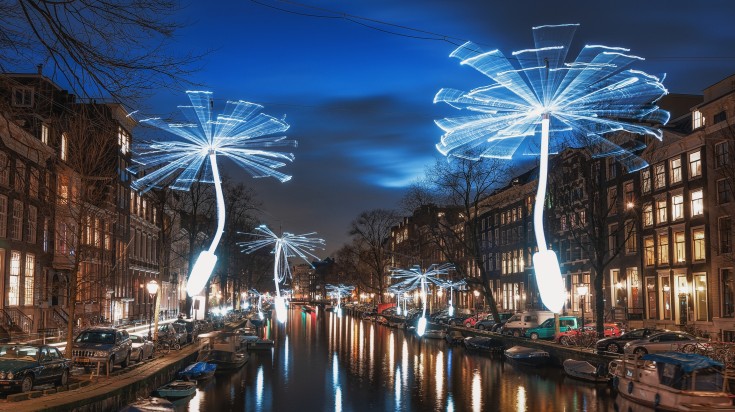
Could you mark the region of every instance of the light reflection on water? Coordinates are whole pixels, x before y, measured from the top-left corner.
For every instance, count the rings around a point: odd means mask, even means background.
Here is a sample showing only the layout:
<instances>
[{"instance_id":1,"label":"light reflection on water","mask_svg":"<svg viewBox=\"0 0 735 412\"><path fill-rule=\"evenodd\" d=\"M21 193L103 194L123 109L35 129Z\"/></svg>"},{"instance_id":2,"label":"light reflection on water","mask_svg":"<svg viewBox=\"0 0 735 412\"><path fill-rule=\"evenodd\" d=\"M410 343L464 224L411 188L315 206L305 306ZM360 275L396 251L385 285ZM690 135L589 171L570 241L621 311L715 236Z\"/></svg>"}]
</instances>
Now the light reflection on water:
<instances>
[{"instance_id":1,"label":"light reflection on water","mask_svg":"<svg viewBox=\"0 0 735 412\"><path fill-rule=\"evenodd\" d=\"M393 329L349 316L338 317L330 312L302 313L299 307L294 305L287 324L268 324L267 333L277 343L272 350L252 352L250 360L240 371L218 374L209 382L201 384L197 394L186 403L176 407L180 411L371 411L582 411L612 411L613 398L607 386L597 386L567 379L558 368L541 369L515 366L504 362L501 358L467 352L460 346L449 346L442 340L422 339L398 329Z\"/></svg>"}]
</instances>

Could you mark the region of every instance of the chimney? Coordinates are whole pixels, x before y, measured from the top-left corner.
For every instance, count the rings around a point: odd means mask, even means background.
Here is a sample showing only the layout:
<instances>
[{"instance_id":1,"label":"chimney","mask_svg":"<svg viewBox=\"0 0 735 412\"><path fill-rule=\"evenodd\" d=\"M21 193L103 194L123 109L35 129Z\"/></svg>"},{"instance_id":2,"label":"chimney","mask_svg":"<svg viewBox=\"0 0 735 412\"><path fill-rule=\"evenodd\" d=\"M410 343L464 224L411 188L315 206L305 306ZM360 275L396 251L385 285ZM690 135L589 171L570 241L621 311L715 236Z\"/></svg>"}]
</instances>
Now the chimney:
<instances>
[{"instance_id":1,"label":"chimney","mask_svg":"<svg viewBox=\"0 0 735 412\"><path fill-rule=\"evenodd\" d=\"M43 64L39 64L38 63L37 68L38 75L42 75Z\"/></svg>"}]
</instances>

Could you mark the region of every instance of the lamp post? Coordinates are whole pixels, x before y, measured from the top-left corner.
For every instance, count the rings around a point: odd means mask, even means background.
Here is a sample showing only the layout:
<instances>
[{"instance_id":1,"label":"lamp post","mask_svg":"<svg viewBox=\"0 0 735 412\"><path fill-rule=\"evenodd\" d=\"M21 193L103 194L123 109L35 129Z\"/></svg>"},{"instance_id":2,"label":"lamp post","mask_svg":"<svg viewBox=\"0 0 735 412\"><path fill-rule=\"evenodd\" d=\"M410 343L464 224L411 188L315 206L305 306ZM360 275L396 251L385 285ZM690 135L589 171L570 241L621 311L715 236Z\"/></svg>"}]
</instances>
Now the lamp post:
<instances>
[{"instance_id":1,"label":"lamp post","mask_svg":"<svg viewBox=\"0 0 735 412\"><path fill-rule=\"evenodd\" d=\"M577 287L577 292L580 299L581 321L581 326L580 330L582 330L582 332L585 325L584 312L585 301L587 292L588 292L588 288L586 284L579 284Z\"/></svg>"},{"instance_id":2,"label":"lamp post","mask_svg":"<svg viewBox=\"0 0 735 412\"><path fill-rule=\"evenodd\" d=\"M146 287L149 294L151 298L151 301L153 301L158 291L159 286L156 280L152 280L147 283ZM150 307L149 314L149 322L148 339L152 341L152 337L151 330L152 322L153 306Z\"/></svg>"}]
</instances>

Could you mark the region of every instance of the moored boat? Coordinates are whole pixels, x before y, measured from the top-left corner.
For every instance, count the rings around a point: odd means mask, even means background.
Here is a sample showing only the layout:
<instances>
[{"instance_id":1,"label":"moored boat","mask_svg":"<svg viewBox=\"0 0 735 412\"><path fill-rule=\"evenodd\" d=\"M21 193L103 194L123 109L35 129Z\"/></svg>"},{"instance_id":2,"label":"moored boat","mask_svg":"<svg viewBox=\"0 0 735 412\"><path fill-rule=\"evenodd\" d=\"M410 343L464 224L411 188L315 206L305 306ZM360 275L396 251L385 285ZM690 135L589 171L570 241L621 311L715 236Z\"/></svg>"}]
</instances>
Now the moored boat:
<instances>
[{"instance_id":1,"label":"moored boat","mask_svg":"<svg viewBox=\"0 0 735 412\"><path fill-rule=\"evenodd\" d=\"M613 387L617 390L619 395L641 405L664 411L735 411L733 404L734 395L728 391L728 380L725 375L723 364L703 355L673 352L646 354L639 358L628 357L610 362L609 370L613 381Z\"/></svg>"},{"instance_id":2,"label":"moored boat","mask_svg":"<svg viewBox=\"0 0 735 412\"><path fill-rule=\"evenodd\" d=\"M563 362L563 367L566 374L570 377L596 383L603 383L609 381L609 375L604 373L603 368L594 365L588 362L581 360L568 359Z\"/></svg>"},{"instance_id":3,"label":"moored boat","mask_svg":"<svg viewBox=\"0 0 735 412\"><path fill-rule=\"evenodd\" d=\"M534 366L546 364L550 362L550 357L548 352L538 349L521 346L515 346L504 351L506 358L521 364L532 365Z\"/></svg>"},{"instance_id":4,"label":"moored boat","mask_svg":"<svg viewBox=\"0 0 735 412\"><path fill-rule=\"evenodd\" d=\"M213 363L217 365L217 371L236 369L242 367L248 361L249 356L246 350L246 345L240 333L234 332L222 332L213 337L210 342L209 347L208 362Z\"/></svg>"},{"instance_id":5,"label":"moored boat","mask_svg":"<svg viewBox=\"0 0 735 412\"><path fill-rule=\"evenodd\" d=\"M444 339L446 335L446 332L442 329L428 329L424 332L423 336L424 338L435 339Z\"/></svg>"},{"instance_id":6,"label":"moored boat","mask_svg":"<svg viewBox=\"0 0 735 412\"><path fill-rule=\"evenodd\" d=\"M193 395L196 391L196 381L176 380L160 387L156 391L157 395L163 398L170 399L168 400L183 398Z\"/></svg>"},{"instance_id":7,"label":"moored boat","mask_svg":"<svg viewBox=\"0 0 735 412\"><path fill-rule=\"evenodd\" d=\"M197 362L186 367L186 368L179 372L179 377L183 379L198 380L204 380L212 377L217 369L217 365L213 363L201 362Z\"/></svg>"},{"instance_id":8,"label":"moored boat","mask_svg":"<svg viewBox=\"0 0 735 412\"><path fill-rule=\"evenodd\" d=\"M173 403L166 399L157 397L148 397L150 398L140 399L120 410L120 412L171 412L175 411Z\"/></svg>"},{"instance_id":9,"label":"moored boat","mask_svg":"<svg viewBox=\"0 0 735 412\"><path fill-rule=\"evenodd\" d=\"M504 349L504 345L502 341L489 337L474 336L465 338L463 343L466 349L471 350L483 351L488 352L499 352Z\"/></svg>"}]
</instances>

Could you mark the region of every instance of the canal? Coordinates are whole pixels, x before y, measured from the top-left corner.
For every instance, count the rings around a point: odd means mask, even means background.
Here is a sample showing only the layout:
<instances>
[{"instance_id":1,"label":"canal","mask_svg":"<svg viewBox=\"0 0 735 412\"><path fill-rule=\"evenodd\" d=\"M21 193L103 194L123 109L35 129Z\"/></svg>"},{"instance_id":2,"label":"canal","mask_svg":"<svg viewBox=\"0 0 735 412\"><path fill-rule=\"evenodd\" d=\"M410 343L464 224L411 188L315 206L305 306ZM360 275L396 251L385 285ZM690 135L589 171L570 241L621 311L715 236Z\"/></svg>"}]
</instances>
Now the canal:
<instances>
[{"instance_id":1,"label":"canal","mask_svg":"<svg viewBox=\"0 0 735 412\"><path fill-rule=\"evenodd\" d=\"M443 340L420 339L413 334L349 316L338 317L332 313L304 313L298 308L292 308L286 325L271 323L265 328L266 336L276 341L275 347L270 350L252 352L249 362L239 371L216 375L211 381L201 384L195 396L178 402L177 411L372 411L613 411L614 394L607 385L594 385L567 378L559 368L530 368L507 363L501 356L466 352L462 346L450 346Z\"/></svg>"}]
</instances>

